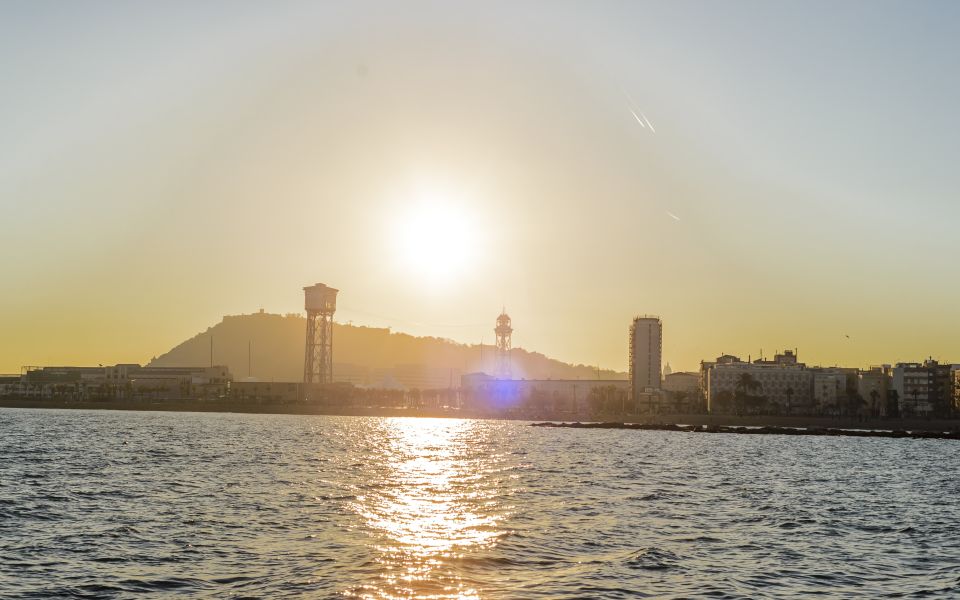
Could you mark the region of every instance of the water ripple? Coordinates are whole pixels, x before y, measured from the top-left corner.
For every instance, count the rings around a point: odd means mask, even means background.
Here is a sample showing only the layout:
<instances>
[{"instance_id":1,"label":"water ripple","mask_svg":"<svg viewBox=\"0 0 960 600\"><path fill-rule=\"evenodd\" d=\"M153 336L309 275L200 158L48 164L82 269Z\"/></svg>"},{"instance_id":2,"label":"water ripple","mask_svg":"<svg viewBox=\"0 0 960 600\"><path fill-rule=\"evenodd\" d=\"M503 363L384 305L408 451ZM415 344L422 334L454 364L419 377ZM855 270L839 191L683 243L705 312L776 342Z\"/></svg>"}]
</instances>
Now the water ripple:
<instances>
[{"instance_id":1,"label":"water ripple","mask_svg":"<svg viewBox=\"0 0 960 600\"><path fill-rule=\"evenodd\" d=\"M823 595L834 597L956 597L960 592L960 561L958 456L948 441L766 436L696 436L673 432L532 428L512 422L252 415L0 409L0 596L15 598L126 598L177 595L201 597L502 598L773 597Z\"/></svg>"}]
</instances>

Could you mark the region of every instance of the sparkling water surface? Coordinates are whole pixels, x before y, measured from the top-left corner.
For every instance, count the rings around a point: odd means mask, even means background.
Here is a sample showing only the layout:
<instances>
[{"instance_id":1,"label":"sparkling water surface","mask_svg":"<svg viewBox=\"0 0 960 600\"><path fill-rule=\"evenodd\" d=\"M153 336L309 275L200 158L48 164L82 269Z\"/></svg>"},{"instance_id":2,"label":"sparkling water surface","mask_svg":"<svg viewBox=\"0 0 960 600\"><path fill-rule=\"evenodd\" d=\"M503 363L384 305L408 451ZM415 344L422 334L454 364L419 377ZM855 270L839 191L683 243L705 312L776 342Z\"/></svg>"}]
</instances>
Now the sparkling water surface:
<instances>
[{"instance_id":1,"label":"sparkling water surface","mask_svg":"<svg viewBox=\"0 0 960 600\"><path fill-rule=\"evenodd\" d=\"M521 422L462 420L224 414L0 409L0 596L14 598L129 598L141 596L367 598L492 598L775 597L821 595L832 597L957 597L960 592L960 447L956 441L532 428Z\"/></svg>"}]
</instances>

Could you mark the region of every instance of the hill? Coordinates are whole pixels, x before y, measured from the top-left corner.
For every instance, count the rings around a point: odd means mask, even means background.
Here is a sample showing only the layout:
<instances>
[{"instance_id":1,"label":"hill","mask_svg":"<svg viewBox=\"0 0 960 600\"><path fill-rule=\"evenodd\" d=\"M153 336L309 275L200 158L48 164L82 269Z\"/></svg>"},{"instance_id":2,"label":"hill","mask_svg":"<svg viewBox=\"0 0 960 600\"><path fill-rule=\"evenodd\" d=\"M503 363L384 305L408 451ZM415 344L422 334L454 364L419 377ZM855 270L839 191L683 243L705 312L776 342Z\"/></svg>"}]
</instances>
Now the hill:
<instances>
[{"instance_id":1,"label":"hill","mask_svg":"<svg viewBox=\"0 0 960 600\"><path fill-rule=\"evenodd\" d=\"M494 348L488 345L468 345L441 338L418 337L385 329L334 323L334 378L362 385L381 387L445 387L458 384L460 374L481 371L491 373L494 367ZM225 316L222 321L152 360L150 366L187 366L209 364L212 338L214 363L228 365L236 380L250 378L265 381L302 381L306 319L298 314L281 315L262 312L252 314ZM593 366L567 364L517 347L511 354L514 377L530 379L597 379L599 374ZM626 379L626 373L604 370L599 373L601 379Z\"/></svg>"}]
</instances>

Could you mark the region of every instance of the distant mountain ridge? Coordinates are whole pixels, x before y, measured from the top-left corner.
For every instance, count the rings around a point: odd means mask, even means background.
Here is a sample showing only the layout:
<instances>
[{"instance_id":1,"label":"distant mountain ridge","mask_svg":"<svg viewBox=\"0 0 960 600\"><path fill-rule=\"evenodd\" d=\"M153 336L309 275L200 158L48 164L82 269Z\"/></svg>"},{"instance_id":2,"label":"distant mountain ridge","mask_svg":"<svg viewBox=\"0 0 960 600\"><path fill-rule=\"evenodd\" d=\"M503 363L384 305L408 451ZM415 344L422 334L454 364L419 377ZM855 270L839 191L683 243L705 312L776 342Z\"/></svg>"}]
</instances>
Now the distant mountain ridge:
<instances>
[{"instance_id":1,"label":"distant mountain ridge","mask_svg":"<svg viewBox=\"0 0 960 600\"><path fill-rule=\"evenodd\" d=\"M304 346L306 319L298 314L280 315L262 312L257 313L225 316L222 321L150 361L149 366L183 366L209 364L212 338L214 363L228 365L236 381L249 377L263 381L301 381L303 374ZM493 373L495 350L491 345L466 345L442 338L418 337L385 329L334 323L334 378L350 380L349 373L376 373L376 378L391 377L394 371L417 369L444 372L443 379L457 385L460 374L474 372ZM573 365L549 358L542 354L515 348L511 355L514 378L540 379L627 379L625 373L582 365Z\"/></svg>"}]
</instances>

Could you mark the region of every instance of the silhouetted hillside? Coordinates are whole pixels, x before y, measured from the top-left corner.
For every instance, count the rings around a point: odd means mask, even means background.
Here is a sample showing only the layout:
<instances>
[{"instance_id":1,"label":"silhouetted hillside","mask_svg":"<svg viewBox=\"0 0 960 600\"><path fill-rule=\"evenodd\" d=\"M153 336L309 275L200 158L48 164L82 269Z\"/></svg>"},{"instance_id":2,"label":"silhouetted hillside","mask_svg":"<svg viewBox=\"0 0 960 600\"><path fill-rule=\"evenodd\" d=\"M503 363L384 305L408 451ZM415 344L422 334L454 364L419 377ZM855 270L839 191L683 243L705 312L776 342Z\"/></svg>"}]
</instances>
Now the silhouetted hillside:
<instances>
[{"instance_id":1,"label":"silhouetted hillside","mask_svg":"<svg viewBox=\"0 0 960 600\"><path fill-rule=\"evenodd\" d=\"M149 363L153 366L175 366L206 365L210 360L210 341L213 337L213 359L215 363L228 365L236 380L248 377L248 344L250 351L250 376L259 380L300 381L303 373L305 318L300 315L280 315L261 312L247 315L226 316L220 323L184 342ZM412 369L442 371L445 382L448 375L456 385L460 374L479 371L494 372L494 348L488 345L467 345L440 338L418 337L379 328L334 324L334 379L350 378L349 374L361 371L375 374L374 379L388 377L397 369L408 373ZM583 365L572 365L520 349L514 349L512 355L514 377L532 379L594 379L599 376L595 368ZM602 370L599 377L606 379L626 379L626 373Z\"/></svg>"}]
</instances>

